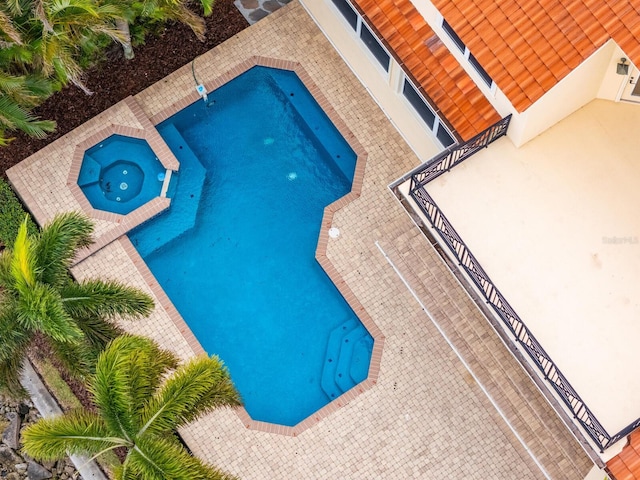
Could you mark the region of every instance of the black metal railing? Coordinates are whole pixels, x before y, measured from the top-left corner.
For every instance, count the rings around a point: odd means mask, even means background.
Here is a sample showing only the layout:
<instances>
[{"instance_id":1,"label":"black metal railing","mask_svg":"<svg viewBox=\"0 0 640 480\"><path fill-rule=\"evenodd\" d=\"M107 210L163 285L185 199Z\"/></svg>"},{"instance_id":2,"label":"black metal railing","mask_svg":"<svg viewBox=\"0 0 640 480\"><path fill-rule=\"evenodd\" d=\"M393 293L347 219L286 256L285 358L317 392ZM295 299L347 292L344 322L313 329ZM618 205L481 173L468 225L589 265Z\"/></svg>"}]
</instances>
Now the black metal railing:
<instances>
[{"instance_id":1,"label":"black metal railing","mask_svg":"<svg viewBox=\"0 0 640 480\"><path fill-rule=\"evenodd\" d=\"M448 171L453 167L506 134L511 118L511 114L488 128L468 141L461 144L452 145L411 174L411 189L424 185L428 183L440 175Z\"/></svg>"},{"instance_id":2,"label":"black metal railing","mask_svg":"<svg viewBox=\"0 0 640 480\"><path fill-rule=\"evenodd\" d=\"M464 271L511 334L551 386L589 436L602 451L606 448L627 435L640 425L640 418L614 435L610 436L528 328L501 293L427 191L425 185L500 137L506 134L510 118L509 116L464 144L452 147L425 164L422 168L411 173L410 195L424 214Z\"/></svg>"}]
</instances>

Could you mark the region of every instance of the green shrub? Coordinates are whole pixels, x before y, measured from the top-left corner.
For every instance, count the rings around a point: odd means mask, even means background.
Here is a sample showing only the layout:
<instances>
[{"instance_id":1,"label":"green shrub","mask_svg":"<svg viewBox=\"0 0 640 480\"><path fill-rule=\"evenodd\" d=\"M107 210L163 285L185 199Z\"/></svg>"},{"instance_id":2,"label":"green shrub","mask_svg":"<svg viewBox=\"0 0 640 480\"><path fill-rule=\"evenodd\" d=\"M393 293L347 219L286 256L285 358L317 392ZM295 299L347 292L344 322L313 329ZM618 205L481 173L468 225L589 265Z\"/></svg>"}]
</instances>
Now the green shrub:
<instances>
[{"instance_id":1,"label":"green shrub","mask_svg":"<svg viewBox=\"0 0 640 480\"><path fill-rule=\"evenodd\" d=\"M0 178L0 245L11 246L15 239L20 225L24 220L27 213L13 191L8 183L4 180ZM32 234L37 231L36 225L29 215L28 225L29 233Z\"/></svg>"}]
</instances>

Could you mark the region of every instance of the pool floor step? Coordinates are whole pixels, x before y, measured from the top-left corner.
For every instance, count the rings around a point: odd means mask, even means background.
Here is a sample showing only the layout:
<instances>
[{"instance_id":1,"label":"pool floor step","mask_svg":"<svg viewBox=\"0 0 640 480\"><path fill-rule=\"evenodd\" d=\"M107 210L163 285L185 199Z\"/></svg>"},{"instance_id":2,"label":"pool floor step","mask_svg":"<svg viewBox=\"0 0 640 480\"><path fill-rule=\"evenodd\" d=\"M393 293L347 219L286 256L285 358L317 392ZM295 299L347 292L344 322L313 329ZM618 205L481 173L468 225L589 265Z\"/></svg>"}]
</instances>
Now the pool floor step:
<instances>
[{"instance_id":1,"label":"pool floor step","mask_svg":"<svg viewBox=\"0 0 640 480\"><path fill-rule=\"evenodd\" d=\"M343 392L348 390L353 387L357 382L351 376L351 369L354 358L354 349L357 344L370 336L368 332L363 325L359 324L358 326L342 338L335 376L335 382L340 387ZM368 371L368 363L367 368Z\"/></svg>"},{"instance_id":2,"label":"pool floor step","mask_svg":"<svg viewBox=\"0 0 640 480\"><path fill-rule=\"evenodd\" d=\"M98 182L100 178L101 169L101 165L93 158L87 153L85 152L78 178L77 183L79 187L84 187Z\"/></svg>"},{"instance_id":3,"label":"pool floor step","mask_svg":"<svg viewBox=\"0 0 640 480\"><path fill-rule=\"evenodd\" d=\"M174 125L169 123L159 128L159 132L180 163L180 168L178 172L173 173L168 195L173 198L179 197L179 201L172 201L171 207L168 213L157 218L156 222L164 222L164 233L162 237L147 238L143 241L139 240L135 247L143 257L169 243L195 227L200 201L206 178L206 170Z\"/></svg>"},{"instance_id":4,"label":"pool floor step","mask_svg":"<svg viewBox=\"0 0 640 480\"><path fill-rule=\"evenodd\" d=\"M353 381L357 384L363 381L368 377L370 362L374 341L367 330L366 334L356 341L353 347L352 361L350 366L349 373Z\"/></svg>"},{"instance_id":5,"label":"pool floor step","mask_svg":"<svg viewBox=\"0 0 640 480\"><path fill-rule=\"evenodd\" d=\"M326 395L331 399L335 399L345 391L340 388L336 382L336 375L343 339L352 331L357 328L359 323L354 319L349 319L331 331L327 345L323 369L321 379L321 386Z\"/></svg>"}]
</instances>

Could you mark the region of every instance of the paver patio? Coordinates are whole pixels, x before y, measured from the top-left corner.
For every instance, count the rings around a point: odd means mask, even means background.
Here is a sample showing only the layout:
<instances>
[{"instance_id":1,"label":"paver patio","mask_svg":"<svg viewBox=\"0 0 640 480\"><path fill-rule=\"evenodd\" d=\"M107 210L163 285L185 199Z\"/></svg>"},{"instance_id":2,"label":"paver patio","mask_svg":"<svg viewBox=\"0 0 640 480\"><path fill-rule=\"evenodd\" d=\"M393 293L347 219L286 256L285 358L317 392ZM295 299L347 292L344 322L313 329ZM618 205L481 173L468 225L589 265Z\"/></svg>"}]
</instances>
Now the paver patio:
<instances>
[{"instance_id":1,"label":"paver patio","mask_svg":"<svg viewBox=\"0 0 640 480\"><path fill-rule=\"evenodd\" d=\"M377 383L345 404L340 398L331 405L332 413L294 437L245 428L240 416L232 411L216 412L186 428L181 434L195 454L244 479L394 478L507 479L582 479L593 465L499 340L386 186L419 163L416 157L297 1L291 3L195 61L198 77L213 83L231 78L225 73L252 56L299 62L368 154L359 198L335 212L332 224L341 230L340 238L328 240L326 255L386 338ZM139 129L139 121L120 104L94 122L82 126L10 170L8 176L40 223L47 222L57 211L80 208L67 183L73 148L96 130L98 124L123 123ZM148 290L153 281L135 257L126 238L112 242L74 267L77 278L97 275L116 278ZM185 358L199 350L184 326L171 320L171 303L161 295L150 319L124 325L128 330L152 337ZM190 64L134 97L149 119L173 105L177 108L195 95ZM524 447L379 250L376 241L390 257L437 321L442 323L457 348L523 440ZM120 228L113 218L99 223L99 234Z\"/></svg>"}]
</instances>

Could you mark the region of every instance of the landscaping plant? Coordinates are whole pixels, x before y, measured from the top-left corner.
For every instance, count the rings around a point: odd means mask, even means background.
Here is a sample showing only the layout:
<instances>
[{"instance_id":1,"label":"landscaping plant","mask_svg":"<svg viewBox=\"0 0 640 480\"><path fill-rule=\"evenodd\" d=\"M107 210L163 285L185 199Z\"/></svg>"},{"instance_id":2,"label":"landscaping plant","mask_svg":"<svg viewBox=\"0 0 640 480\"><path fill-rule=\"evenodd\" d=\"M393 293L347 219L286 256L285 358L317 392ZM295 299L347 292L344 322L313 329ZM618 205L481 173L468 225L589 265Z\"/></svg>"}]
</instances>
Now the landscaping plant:
<instances>
[{"instance_id":1,"label":"landscaping plant","mask_svg":"<svg viewBox=\"0 0 640 480\"><path fill-rule=\"evenodd\" d=\"M230 480L234 478L190 455L175 434L176 429L217 408L238 406L242 403L227 370L218 358L204 355L179 366L176 357L147 338L126 335L113 340L99 356L94 374L88 381L98 411L76 410L57 417L40 420L23 431L24 452L37 459L51 461L62 458L67 454L86 454L94 457L119 447L126 449L126 456L122 464L115 472L115 480Z\"/></svg>"},{"instance_id":2,"label":"landscaping plant","mask_svg":"<svg viewBox=\"0 0 640 480\"><path fill-rule=\"evenodd\" d=\"M120 318L133 319L147 316L153 308L153 301L149 295L135 288L110 280L91 279L77 282L70 275L69 270L77 250L92 244L93 223L80 213L65 213L57 216L34 235L28 235L28 219L21 224L12 247L5 248L0 254L0 387L13 396L22 392L19 380L22 362L36 333L44 335L49 341L57 355L70 372L82 376L89 373L98 355L110 341L122 332L113 321Z\"/></svg>"}]
</instances>

